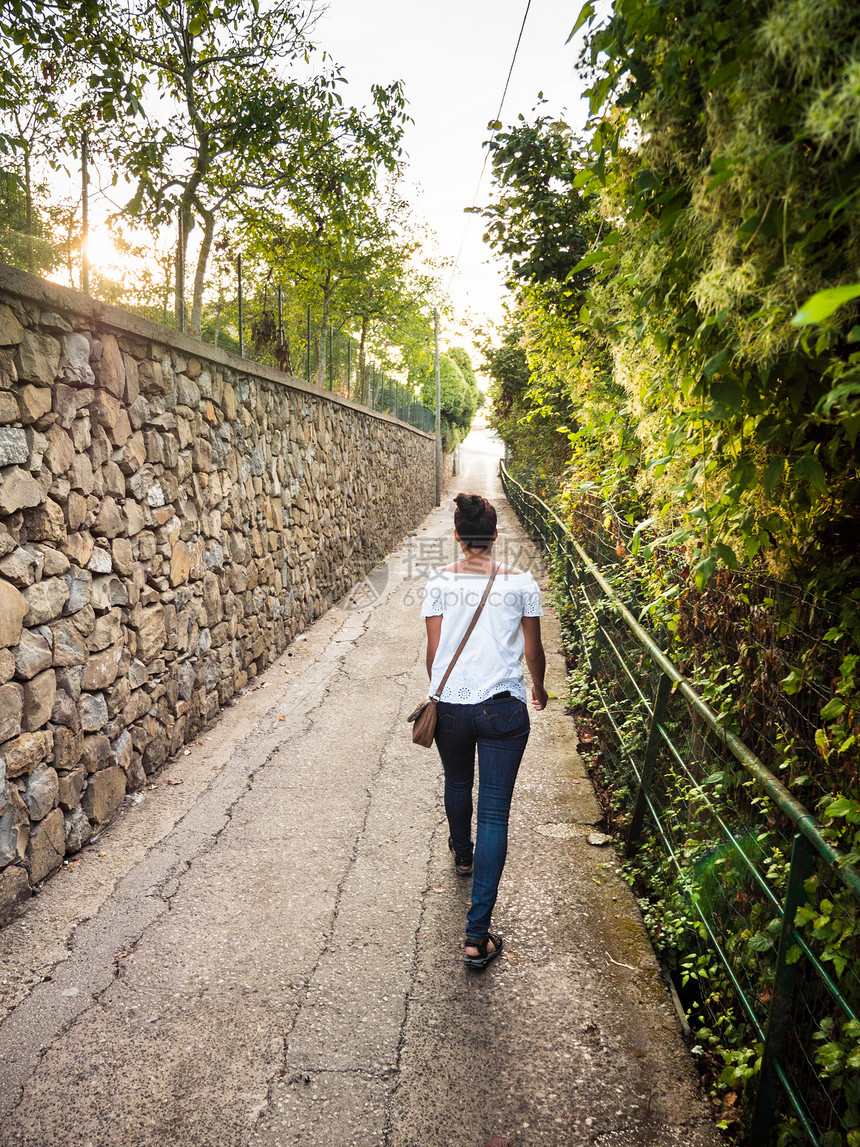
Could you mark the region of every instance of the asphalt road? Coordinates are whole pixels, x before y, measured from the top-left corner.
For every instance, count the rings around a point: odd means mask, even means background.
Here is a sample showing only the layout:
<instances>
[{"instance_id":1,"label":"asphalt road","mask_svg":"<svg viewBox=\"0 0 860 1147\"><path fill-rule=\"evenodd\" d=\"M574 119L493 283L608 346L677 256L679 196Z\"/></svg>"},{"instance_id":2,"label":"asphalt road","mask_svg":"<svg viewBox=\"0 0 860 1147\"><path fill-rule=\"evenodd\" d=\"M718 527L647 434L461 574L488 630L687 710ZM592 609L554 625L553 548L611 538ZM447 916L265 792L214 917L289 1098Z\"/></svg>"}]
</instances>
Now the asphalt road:
<instances>
[{"instance_id":1,"label":"asphalt road","mask_svg":"<svg viewBox=\"0 0 860 1147\"><path fill-rule=\"evenodd\" d=\"M502 498L495 473L499 447L485 431L474 431L463 451L463 468L438 509L345 600L319 620L145 791L0 934L0 1147L139 1147L170 1144L217 1147L483 1147L492 1139L515 1146L715 1147L719 1143L632 897L618 872L614 851L587 843L599 815L560 700L536 716L515 794L509 856L493 921L506 939L506 951L483 975L467 971L460 960L469 882L455 876L448 850L437 755L412 745L405 717L426 688L418 592L431 566L454 559L450 495L460 489L484 491L500 508L500 556L532 569L544 584L540 561ZM564 669L556 624L545 601L550 690L563 694Z\"/></svg>"}]
</instances>

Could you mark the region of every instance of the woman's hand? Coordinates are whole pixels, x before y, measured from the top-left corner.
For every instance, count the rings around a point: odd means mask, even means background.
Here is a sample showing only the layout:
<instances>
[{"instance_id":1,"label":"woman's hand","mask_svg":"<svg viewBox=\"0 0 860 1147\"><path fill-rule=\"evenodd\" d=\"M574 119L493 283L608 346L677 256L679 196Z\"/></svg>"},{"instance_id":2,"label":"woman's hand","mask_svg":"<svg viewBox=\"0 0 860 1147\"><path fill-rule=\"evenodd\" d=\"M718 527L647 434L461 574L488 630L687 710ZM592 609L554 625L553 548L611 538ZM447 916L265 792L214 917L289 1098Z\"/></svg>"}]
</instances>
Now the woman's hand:
<instances>
[{"instance_id":1,"label":"woman's hand","mask_svg":"<svg viewBox=\"0 0 860 1147\"><path fill-rule=\"evenodd\" d=\"M533 681L532 694L532 704L534 709L538 711L542 710L547 706L548 696L543 684L546 667L546 660L540 633L540 619L536 617L522 617L522 627L524 636L526 664Z\"/></svg>"},{"instance_id":2,"label":"woman's hand","mask_svg":"<svg viewBox=\"0 0 860 1147\"><path fill-rule=\"evenodd\" d=\"M543 710L546 706L548 702L548 695L546 690L543 685L535 683L532 687L532 707L537 711Z\"/></svg>"}]
</instances>

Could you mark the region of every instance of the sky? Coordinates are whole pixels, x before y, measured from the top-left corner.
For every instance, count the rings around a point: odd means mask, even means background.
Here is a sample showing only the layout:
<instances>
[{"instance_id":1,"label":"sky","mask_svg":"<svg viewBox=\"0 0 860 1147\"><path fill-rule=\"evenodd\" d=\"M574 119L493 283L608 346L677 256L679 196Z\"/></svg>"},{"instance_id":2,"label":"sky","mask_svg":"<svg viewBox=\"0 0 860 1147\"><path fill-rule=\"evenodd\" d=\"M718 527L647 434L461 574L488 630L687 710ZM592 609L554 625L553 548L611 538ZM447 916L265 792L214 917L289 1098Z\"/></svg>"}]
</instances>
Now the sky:
<instances>
[{"instance_id":1,"label":"sky","mask_svg":"<svg viewBox=\"0 0 860 1147\"><path fill-rule=\"evenodd\" d=\"M327 7L311 37L341 65L349 82L343 97L354 105L367 102L371 84L402 80L413 121L405 138L410 183L420 185L420 195L413 197L417 210L438 236L440 254L454 258L463 246L449 292L460 320L500 321L503 292L501 265L482 239L484 221L463 211L472 204L484 160L488 122L496 117L528 0L327 0ZM543 114L564 117L573 127L582 127L587 114L574 68L579 47L565 43L581 6L578 0L569 5L558 0L532 0L501 117L503 124L515 122L520 111L528 117L542 91L547 101ZM486 203L491 181L488 163L477 200L479 206Z\"/></svg>"}]
</instances>

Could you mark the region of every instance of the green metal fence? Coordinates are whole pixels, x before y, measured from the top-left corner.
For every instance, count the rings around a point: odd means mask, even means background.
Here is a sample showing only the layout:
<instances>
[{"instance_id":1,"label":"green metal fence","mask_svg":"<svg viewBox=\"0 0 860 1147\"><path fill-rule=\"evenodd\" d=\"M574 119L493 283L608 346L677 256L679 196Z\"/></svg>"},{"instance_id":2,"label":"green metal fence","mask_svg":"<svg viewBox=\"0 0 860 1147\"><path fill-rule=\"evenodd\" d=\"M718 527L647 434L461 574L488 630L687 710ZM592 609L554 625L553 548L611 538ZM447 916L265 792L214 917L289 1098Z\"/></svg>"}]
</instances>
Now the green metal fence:
<instances>
[{"instance_id":1,"label":"green metal fence","mask_svg":"<svg viewBox=\"0 0 860 1147\"><path fill-rule=\"evenodd\" d=\"M857 1147L860 1137L860 874L826 838L818 821L732 730L731 713L714 711L689 684L634 615L617 579L618 559L609 546L595 563L555 512L501 467L503 489L524 526L549 557L568 629L579 636L583 689L593 716L596 756L594 770L614 808L614 826L624 830L631 873L658 952L675 954L675 974L703 1060L710 1047L722 1066L721 1090L739 1098L746 1111L741 1140L756 1147L805 1141L823 1147Z\"/></svg>"}]
</instances>

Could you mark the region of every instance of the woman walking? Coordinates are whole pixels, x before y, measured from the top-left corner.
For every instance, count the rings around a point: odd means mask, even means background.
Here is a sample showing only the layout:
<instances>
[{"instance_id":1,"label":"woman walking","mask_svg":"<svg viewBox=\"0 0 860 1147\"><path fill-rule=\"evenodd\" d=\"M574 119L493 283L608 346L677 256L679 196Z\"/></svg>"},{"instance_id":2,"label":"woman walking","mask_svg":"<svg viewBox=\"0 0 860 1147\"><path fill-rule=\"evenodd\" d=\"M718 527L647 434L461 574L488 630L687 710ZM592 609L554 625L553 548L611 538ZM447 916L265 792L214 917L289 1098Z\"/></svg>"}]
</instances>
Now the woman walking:
<instances>
[{"instance_id":1,"label":"woman walking","mask_svg":"<svg viewBox=\"0 0 860 1147\"><path fill-rule=\"evenodd\" d=\"M530 729L521 659L524 654L532 680L532 705L537 711L546 707L545 657L540 634L540 591L532 574L500 565L494 558L493 548L497 535L495 507L479 494L460 494L455 498L454 535L463 552L463 560L435 573L427 584L422 608L427 630L427 663L431 696L435 695L477 610L481 609L476 625L456 660L439 697L435 738L445 774L445 807L450 832L449 843L458 875L473 875L472 902L467 918L464 964L480 971L502 951L502 938L488 931L507 852L508 822L513 789ZM474 769L477 749L479 780L476 840L471 839Z\"/></svg>"}]
</instances>

